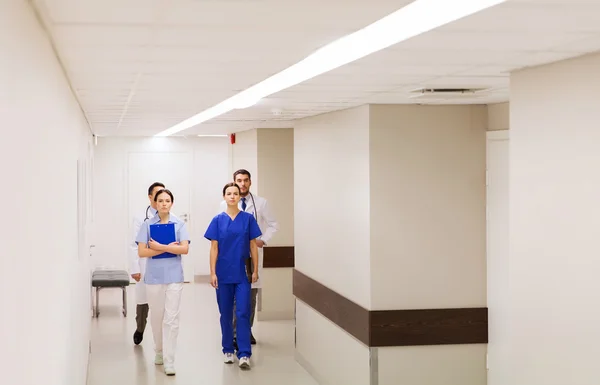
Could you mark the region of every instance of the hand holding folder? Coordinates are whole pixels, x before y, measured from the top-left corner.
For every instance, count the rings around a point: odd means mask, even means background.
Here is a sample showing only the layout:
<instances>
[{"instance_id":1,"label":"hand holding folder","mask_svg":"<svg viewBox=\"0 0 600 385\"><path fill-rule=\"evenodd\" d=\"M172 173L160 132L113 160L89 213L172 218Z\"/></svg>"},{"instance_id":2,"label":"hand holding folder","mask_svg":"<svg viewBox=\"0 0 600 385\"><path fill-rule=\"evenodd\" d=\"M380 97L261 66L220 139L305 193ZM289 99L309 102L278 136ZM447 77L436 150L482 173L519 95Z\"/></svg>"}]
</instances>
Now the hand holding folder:
<instances>
[{"instance_id":1,"label":"hand holding folder","mask_svg":"<svg viewBox=\"0 0 600 385\"><path fill-rule=\"evenodd\" d=\"M153 224L149 226L150 230L150 238L159 243L164 245L168 245L176 241L175 224L173 223L169 223L167 224ZM166 252L153 257L154 259L171 258L176 257L177 255Z\"/></svg>"}]
</instances>

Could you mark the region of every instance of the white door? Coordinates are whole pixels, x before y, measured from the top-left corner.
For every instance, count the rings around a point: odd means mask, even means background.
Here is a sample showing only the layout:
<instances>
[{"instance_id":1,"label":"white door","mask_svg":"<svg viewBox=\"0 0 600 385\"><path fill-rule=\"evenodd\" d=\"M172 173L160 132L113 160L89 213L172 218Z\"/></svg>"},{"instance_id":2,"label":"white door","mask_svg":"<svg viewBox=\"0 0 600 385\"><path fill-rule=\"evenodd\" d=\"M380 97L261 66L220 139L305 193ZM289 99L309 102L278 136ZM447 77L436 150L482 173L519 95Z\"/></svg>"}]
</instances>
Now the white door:
<instances>
[{"instance_id":1,"label":"white door","mask_svg":"<svg viewBox=\"0 0 600 385\"><path fill-rule=\"evenodd\" d=\"M193 221L190 216L191 208L191 185L193 154L189 152L130 152L128 158L128 187L129 219L137 215L143 215L149 204L147 196L149 186L155 182L161 182L174 194L174 203L171 212L186 222L189 232L192 232ZM185 282L193 282L194 273L193 260L193 239L189 255L183 256L184 276ZM130 224L129 235L133 232Z\"/></svg>"},{"instance_id":2,"label":"white door","mask_svg":"<svg viewBox=\"0 0 600 385\"><path fill-rule=\"evenodd\" d=\"M487 143L487 287L489 341L488 346L488 385L503 385L509 383L503 376L509 373L508 341L509 305L509 208L509 142L508 131L488 132Z\"/></svg>"}]
</instances>

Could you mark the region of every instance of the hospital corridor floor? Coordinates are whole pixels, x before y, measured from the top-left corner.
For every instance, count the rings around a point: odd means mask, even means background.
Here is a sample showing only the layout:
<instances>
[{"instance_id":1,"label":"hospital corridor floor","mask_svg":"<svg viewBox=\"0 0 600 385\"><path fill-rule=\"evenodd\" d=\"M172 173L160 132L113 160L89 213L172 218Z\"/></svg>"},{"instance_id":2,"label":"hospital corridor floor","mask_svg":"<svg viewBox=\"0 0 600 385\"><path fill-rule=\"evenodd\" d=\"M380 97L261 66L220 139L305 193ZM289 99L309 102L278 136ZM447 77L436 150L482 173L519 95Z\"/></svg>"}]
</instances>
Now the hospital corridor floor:
<instances>
[{"instance_id":1,"label":"hospital corridor floor","mask_svg":"<svg viewBox=\"0 0 600 385\"><path fill-rule=\"evenodd\" d=\"M146 328L143 342L138 346L133 345L132 336L135 330L135 286L128 287L128 314L125 318L121 313L121 291L107 289L100 292L100 316L92 319L91 336L91 352L87 385L159 385L166 384L189 385L199 384L214 385L319 385L294 359L294 329L292 321L257 321L253 329L259 344L253 346L252 367L251 371L241 371L237 364L231 365L224 364L220 346L220 335L219 316L213 289L206 283L186 283L182 296L180 325L175 365L177 375L169 377L164 374L163 367L154 365L153 339L150 322Z\"/></svg>"}]
</instances>

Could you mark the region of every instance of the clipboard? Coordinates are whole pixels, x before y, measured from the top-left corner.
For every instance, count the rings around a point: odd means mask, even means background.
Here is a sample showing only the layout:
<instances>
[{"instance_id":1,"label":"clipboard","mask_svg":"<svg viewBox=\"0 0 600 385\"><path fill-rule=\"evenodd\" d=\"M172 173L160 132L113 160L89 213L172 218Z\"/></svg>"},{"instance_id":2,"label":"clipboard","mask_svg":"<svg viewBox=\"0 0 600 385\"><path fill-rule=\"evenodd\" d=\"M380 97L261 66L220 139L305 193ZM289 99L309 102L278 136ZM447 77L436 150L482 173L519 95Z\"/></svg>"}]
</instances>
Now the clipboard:
<instances>
[{"instance_id":1,"label":"clipboard","mask_svg":"<svg viewBox=\"0 0 600 385\"><path fill-rule=\"evenodd\" d=\"M149 226L150 234L150 238L161 244L166 245L176 241L175 224L173 223L169 223L165 224L152 224ZM178 255L166 252L153 257L154 259L171 258L177 257Z\"/></svg>"}]
</instances>

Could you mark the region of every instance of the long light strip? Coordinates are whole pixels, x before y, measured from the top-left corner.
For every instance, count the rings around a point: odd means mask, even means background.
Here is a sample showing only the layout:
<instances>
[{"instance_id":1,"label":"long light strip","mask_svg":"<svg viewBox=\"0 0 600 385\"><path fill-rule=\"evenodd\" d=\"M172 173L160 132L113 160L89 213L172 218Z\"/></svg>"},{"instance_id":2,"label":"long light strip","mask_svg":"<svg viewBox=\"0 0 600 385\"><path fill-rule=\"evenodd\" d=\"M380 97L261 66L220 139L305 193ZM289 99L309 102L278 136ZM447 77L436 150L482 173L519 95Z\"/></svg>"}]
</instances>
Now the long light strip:
<instances>
[{"instance_id":1,"label":"long light strip","mask_svg":"<svg viewBox=\"0 0 600 385\"><path fill-rule=\"evenodd\" d=\"M405 40L502 3L508 0L416 0L408 5L356 32L345 36L325 46L294 65L200 113L191 117L154 136L169 136L212 119L234 109L246 108L255 104L263 98L386 48Z\"/></svg>"}]
</instances>

